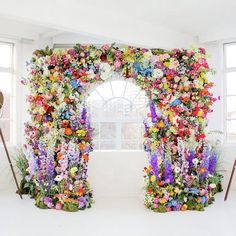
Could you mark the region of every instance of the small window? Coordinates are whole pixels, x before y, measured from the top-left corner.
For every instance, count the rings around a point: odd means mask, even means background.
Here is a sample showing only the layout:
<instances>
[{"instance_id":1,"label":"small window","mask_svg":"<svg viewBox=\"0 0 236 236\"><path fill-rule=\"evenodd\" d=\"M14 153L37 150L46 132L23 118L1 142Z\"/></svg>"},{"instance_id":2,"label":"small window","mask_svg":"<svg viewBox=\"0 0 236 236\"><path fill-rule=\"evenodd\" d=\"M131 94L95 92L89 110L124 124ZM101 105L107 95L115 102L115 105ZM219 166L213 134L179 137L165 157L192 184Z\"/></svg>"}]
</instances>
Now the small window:
<instances>
[{"instance_id":1,"label":"small window","mask_svg":"<svg viewBox=\"0 0 236 236\"><path fill-rule=\"evenodd\" d=\"M143 150L143 120L147 113L147 106L148 100L144 92L137 86L131 82L115 80L111 81L105 82L92 91L87 99L92 125L95 129L94 144L95 142L95 150Z\"/></svg>"},{"instance_id":2,"label":"small window","mask_svg":"<svg viewBox=\"0 0 236 236\"><path fill-rule=\"evenodd\" d=\"M13 55L14 45L10 43L0 42L0 90L3 92L4 96L4 105L1 111L0 118L0 126L3 132L6 142L10 142L10 144L13 140L13 116L12 111L13 103L12 105L13 99L13 82L14 74Z\"/></svg>"},{"instance_id":3,"label":"small window","mask_svg":"<svg viewBox=\"0 0 236 236\"><path fill-rule=\"evenodd\" d=\"M226 89L225 92L225 98L226 112L225 116L226 130L226 134L227 142L235 143L236 141L236 43L232 43L228 44L224 44L224 54L225 62L224 60L225 84Z\"/></svg>"}]
</instances>

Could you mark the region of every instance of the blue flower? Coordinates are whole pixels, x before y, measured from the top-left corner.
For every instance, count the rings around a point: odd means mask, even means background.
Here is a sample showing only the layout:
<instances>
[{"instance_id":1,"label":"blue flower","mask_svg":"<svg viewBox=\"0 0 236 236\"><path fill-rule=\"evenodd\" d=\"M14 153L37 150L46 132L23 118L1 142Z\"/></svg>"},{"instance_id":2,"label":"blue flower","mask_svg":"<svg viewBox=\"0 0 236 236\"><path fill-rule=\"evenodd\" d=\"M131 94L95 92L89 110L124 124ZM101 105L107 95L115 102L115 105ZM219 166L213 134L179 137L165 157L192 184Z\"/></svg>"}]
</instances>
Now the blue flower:
<instances>
[{"instance_id":1,"label":"blue flower","mask_svg":"<svg viewBox=\"0 0 236 236\"><path fill-rule=\"evenodd\" d=\"M141 66L139 62L135 62L133 65L136 72L140 72L141 70Z\"/></svg>"},{"instance_id":2,"label":"blue flower","mask_svg":"<svg viewBox=\"0 0 236 236\"><path fill-rule=\"evenodd\" d=\"M173 200L172 199L171 204L172 206L176 207L177 205L177 201Z\"/></svg>"},{"instance_id":3,"label":"blue flower","mask_svg":"<svg viewBox=\"0 0 236 236\"><path fill-rule=\"evenodd\" d=\"M183 102L178 99L175 99L171 104L171 106L176 106L181 104Z\"/></svg>"},{"instance_id":4,"label":"blue flower","mask_svg":"<svg viewBox=\"0 0 236 236\"><path fill-rule=\"evenodd\" d=\"M72 87L75 89L76 89L80 86L78 85L76 80L71 80L71 82L70 82Z\"/></svg>"},{"instance_id":5,"label":"blue flower","mask_svg":"<svg viewBox=\"0 0 236 236\"><path fill-rule=\"evenodd\" d=\"M204 204L205 204L207 200L205 196L202 196L201 199L201 203Z\"/></svg>"}]
</instances>

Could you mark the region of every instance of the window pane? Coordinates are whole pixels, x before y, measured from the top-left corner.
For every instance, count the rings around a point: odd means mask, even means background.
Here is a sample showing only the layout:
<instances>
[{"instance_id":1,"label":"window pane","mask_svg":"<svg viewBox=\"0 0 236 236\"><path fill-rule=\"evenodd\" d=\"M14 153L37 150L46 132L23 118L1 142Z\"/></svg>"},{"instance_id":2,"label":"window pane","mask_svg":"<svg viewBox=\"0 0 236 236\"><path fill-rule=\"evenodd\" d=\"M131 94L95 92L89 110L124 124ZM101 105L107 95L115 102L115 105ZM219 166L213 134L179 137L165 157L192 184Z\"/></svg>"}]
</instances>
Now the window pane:
<instances>
[{"instance_id":1,"label":"window pane","mask_svg":"<svg viewBox=\"0 0 236 236\"><path fill-rule=\"evenodd\" d=\"M142 133L141 129L141 125L136 123L123 123L122 126L122 139L137 140L141 137Z\"/></svg>"},{"instance_id":2,"label":"window pane","mask_svg":"<svg viewBox=\"0 0 236 236\"><path fill-rule=\"evenodd\" d=\"M107 83L104 83L97 88L97 90L99 93L100 94L101 94L103 98L107 99L111 97L112 97L112 93L111 86L109 82L105 82Z\"/></svg>"},{"instance_id":3,"label":"window pane","mask_svg":"<svg viewBox=\"0 0 236 236\"><path fill-rule=\"evenodd\" d=\"M6 142L9 142L10 140L10 121L8 120L0 120L0 127L2 130L3 135ZM0 139L0 144L2 141L0 137Z\"/></svg>"},{"instance_id":4,"label":"window pane","mask_svg":"<svg viewBox=\"0 0 236 236\"><path fill-rule=\"evenodd\" d=\"M232 45L227 45L225 46L226 52L226 67L236 67L236 44L230 44Z\"/></svg>"},{"instance_id":5,"label":"window pane","mask_svg":"<svg viewBox=\"0 0 236 236\"><path fill-rule=\"evenodd\" d=\"M227 99L227 118L236 118L236 96L228 96Z\"/></svg>"},{"instance_id":6,"label":"window pane","mask_svg":"<svg viewBox=\"0 0 236 236\"><path fill-rule=\"evenodd\" d=\"M227 74L227 95L236 95L236 72L230 72L228 73Z\"/></svg>"},{"instance_id":7,"label":"window pane","mask_svg":"<svg viewBox=\"0 0 236 236\"><path fill-rule=\"evenodd\" d=\"M113 123L102 123L100 126L100 135L101 139L111 139L115 138L116 131L115 127L116 128L115 124Z\"/></svg>"},{"instance_id":8,"label":"window pane","mask_svg":"<svg viewBox=\"0 0 236 236\"><path fill-rule=\"evenodd\" d=\"M116 149L116 145L115 140L107 141L101 140L100 143L100 149L107 150Z\"/></svg>"},{"instance_id":9,"label":"window pane","mask_svg":"<svg viewBox=\"0 0 236 236\"><path fill-rule=\"evenodd\" d=\"M3 92L4 96L4 105L2 111L2 118L10 118L10 107L11 89L11 75L10 73L0 72L0 90Z\"/></svg>"},{"instance_id":10,"label":"window pane","mask_svg":"<svg viewBox=\"0 0 236 236\"><path fill-rule=\"evenodd\" d=\"M0 42L0 67L3 67L10 68L12 63L12 45L5 44L1 44Z\"/></svg>"},{"instance_id":11,"label":"window pane","mask_svg":"<svg viewBox=\"0 0 236 236\"><path fill-rule=\"evenodd\" d=\"M228 120L227 123L227 140L230 142L236 142L236 120Z\"/></svg>"},{"instance_id":12,"label":"window pane","mask_svg":"<svg viewBox=\"0 0 236 236\"><path fill-rule=\"evenodd\" d=\"M128 141L124 140L126 141L122 141L122 145L121 149L135 150L140 149L141 149L138 141L134 142L135 141Z\"/></svg>"},{"instance_id":13,"label":"window pane","mask_svg":"<svg viewBox=\"0 0 236 236\"><path fill-rule=\"evenodd\" d=\"M122 97L124 95L124 91L125 89L126 83L125 83L122 81L112 81L112 84L111 82L113 91L115 97Z\"/></svg>"}]
</instances>

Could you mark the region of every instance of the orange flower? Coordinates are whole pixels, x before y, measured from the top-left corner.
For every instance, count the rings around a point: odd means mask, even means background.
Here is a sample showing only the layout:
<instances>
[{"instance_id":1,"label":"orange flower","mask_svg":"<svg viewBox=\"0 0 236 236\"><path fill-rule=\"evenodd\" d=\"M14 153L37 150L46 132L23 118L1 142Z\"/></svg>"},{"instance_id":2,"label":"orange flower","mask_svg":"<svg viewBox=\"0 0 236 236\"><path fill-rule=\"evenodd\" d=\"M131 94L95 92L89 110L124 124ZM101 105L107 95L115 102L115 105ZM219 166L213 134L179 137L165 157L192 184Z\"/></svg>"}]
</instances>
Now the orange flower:
<instances>
[{"instance_id":1,"label":"orange flower","mask_svg":"<svg viewBox=\"0 0 236 236\"><path fill-rule=\"evenodd\" d=\"M64 190L64 194L70 195L68 194L72 193L68 190Z\"/></svg>"},{"instance_id":2,"label":"orange flower","mask_svg":"<svg viewBox=\"0 0 236 236\"><path fill-rule=\"evenodd\" d=\"M159 121L157 125L159 128L163 128L165 125L163 121Z\"/></svg>"},{"instance_id":3,"label":"orange flower","mask_svg":"<svg viewBox=\"0 0 236 236\"><path fill-rule=\"evenodd\" d=\"M83 154L82 156L85 162L86 160L86 163L89 159L89 155L87 154Z\"/></svg>"},{"instance_id":4,"label":"orange flower","mask_svg":"<svg viewBox=\"0 0 236 236\"><path fill-rule=\"evenodd\" d=\"M77 192L77 193L79 196L83 196L85 192L86 191L82 188L80 188Z\"/></svg>"},{"instance_id":5,"label":"orange flower","mask_svg":"<svg viewBox=\"0 0 236 236\"><path fill-rule=\"evenodd\" d=\"M82 149L83 151L84 146L83 143L80 143L78 144L80 152Z\"/></svg>"},{"instance_id":6,"label":"orange flower","mask_svg":"<svg viewBox=\"0 0 236 236\"><path fill-rule=\"evenodd\" d=\"M63 155L60 151L58 154L57 152L57 160L61 160Z\"/></svg>"},{"instance_id":7,"label":"orange flower","mask_svg":"<svg viewBox=\"0 0 236 236\"><path fill-rule=\"evenodd\" d=\"M68 199L64 199L64 202L73 203L78 203L78 200L76 199L70 198L66 198Z\"/></svg>"},{"instance_id":8,"label":"orange flower","mask_svg":"<svg viewBox=\"0 0 236 236\"><path fill-rule=\"evenodd\" d=\"M201 173L199 174L204 174L206 172L206 168L202 167L201 167L199 171Z\"/></svg>"},{"instance_id":9,"label":"orange flower","mask_svg":"<svg viewBox=\"0 0 236 236\"><path fill-rule=\"evenodd\" d=\"M70 128L65 128L64 133L69 136L73 133L72 129Z\"/></svg>"}]
</instances>

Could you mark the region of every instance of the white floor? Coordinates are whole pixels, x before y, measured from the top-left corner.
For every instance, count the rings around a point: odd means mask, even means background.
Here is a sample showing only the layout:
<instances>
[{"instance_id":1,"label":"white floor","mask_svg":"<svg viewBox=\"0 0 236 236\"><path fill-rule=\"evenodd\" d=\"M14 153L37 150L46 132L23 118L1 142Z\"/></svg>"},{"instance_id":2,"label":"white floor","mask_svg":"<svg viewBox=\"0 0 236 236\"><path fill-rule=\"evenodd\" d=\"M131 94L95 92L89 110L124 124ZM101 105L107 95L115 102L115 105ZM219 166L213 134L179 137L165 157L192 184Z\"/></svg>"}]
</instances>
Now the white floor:
<instances>
[{"instance_id":1,"label":"white floor","mask_svg":"<svg viewBox=\"0 0 236 236\"><path fill-rule=\"evenodd\" d=\"M108 235L131 236L148 235L152 236L157 235L172 235L176 236L179 235L183 236L188 235L193 236L197 235L208 236L236 236L236 192L231 193L227 202L223 202L224 193L219 193L216 197L216 202L203 212L195 212L191 211L160 214L151 211L144 208L142 204L142 199L132 198L117 198L113 197L107 198L98 198L92 208L84 211L74 213L52 210L42 210L35 207L33 200L26 197L22 200L12 191L8 190L0 193L0 236L66 236L64 235L104 236Z\"/></svg>"}]
</instances>

